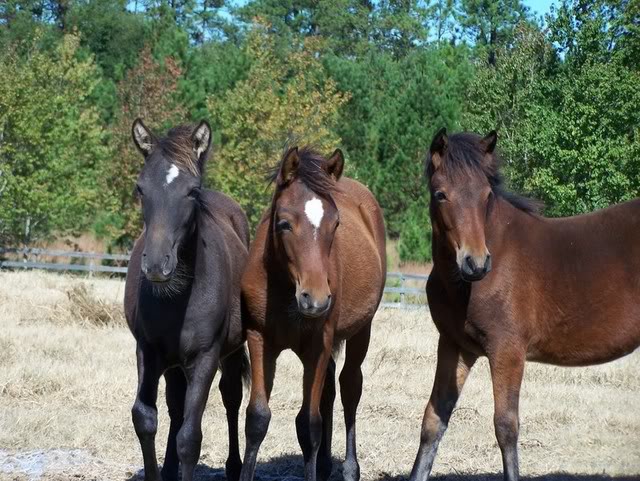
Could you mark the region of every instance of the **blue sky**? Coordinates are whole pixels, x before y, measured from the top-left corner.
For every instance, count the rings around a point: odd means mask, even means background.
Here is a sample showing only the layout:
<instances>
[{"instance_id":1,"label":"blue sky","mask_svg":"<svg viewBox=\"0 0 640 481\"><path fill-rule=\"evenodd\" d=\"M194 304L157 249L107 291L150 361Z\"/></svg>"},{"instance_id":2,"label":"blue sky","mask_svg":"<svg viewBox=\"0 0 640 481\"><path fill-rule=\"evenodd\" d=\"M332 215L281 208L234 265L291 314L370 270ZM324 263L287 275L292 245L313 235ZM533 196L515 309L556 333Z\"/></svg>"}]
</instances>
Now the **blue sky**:
<instances>
[{"instance_id":1,"label":"blue sky","mask_svg":"<svg viewBox=\"0 0 640 481\"><path fill-rule=\"evenodd\" d=\"M555 0L523 0L523 3L527 6L538 16L545 15L543 14L549 13L550 8L552 4L557 5L559 2Z\"/></svg>"}]
</instances>

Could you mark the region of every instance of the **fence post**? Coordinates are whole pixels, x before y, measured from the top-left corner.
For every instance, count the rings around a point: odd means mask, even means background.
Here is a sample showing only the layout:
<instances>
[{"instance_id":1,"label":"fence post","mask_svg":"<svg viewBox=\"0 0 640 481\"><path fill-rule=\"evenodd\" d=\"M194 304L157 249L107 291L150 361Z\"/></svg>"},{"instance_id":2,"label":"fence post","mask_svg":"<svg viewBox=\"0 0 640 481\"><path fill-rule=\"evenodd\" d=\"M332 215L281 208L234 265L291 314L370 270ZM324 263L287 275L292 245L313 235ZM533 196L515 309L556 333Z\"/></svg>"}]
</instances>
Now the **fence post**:
<instances>
[{"instance_id":1,"label":"fence post","mask_svg":"<svg viewBox=\"0 0 640 481\"><path fill-rule=\"evenodd\" d=\"M405 294L404 290L405 284L405 280L404 273L401 273L400 276L401 286L403 289L403 290L400 295L400 303L404 308L405 302Z\"/></svg>"}]
</instances>

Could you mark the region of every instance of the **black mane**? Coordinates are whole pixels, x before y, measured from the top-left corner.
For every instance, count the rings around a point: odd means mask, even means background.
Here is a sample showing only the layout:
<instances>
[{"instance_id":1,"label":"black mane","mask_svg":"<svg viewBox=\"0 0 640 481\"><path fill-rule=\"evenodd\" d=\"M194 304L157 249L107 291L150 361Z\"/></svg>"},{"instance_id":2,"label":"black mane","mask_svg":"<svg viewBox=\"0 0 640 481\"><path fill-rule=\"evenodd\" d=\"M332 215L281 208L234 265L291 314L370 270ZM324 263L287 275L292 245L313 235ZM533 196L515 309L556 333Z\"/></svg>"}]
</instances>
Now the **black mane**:
<instances>
[{"instance_id":1,"label":"black mane","mask_svg":"<svg viewBox=\"0 0 640 481\"><path fill-rule=\"evenodd\" d=\"M449 136L445 153L442 160L442 164L447 171L454 173L462 171L479 170L486 176L493 192L496 196L504 199L519 210L532 214L538 214L543 206L541 202L520 195L510 191L505 186L503 177L499 171L501 159L498 153L494 151L494 162L489 165L483 161L485 153L481 149L480 143L482 137L473 133L463 132ZM430 153L427 160L426 174L429 179L433 173L433 167Z\"/></svg>"}]
</instances>

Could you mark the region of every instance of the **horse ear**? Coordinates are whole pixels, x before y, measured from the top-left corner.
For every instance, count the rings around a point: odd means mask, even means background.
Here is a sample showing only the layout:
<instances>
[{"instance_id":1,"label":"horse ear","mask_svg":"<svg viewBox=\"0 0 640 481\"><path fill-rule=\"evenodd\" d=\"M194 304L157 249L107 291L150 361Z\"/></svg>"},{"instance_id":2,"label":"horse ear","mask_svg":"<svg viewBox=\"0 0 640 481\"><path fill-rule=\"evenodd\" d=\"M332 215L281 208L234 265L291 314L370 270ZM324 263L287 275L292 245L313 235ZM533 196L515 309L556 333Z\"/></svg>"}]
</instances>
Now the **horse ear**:
<instances>
[{"instance_id":1,"label":"horse ear","mask_svg":"<svg viewBox=\"0 0 640 481\"><path fill-rule=\"evenodd\" d=\"M434 170L439 168L441 166L443 157L448 145L448 139L446 131L446 128L443 127L436 133L432 141L430 148L430 161L433 166Z\"/></svg>"},{"instance_id":2,"label":"horse ear","mask_svg":"<svg viewBox=\"0 0 640 481\"><path fill-rule=\"evenodd\" d=\"M132 136L135 144L139 151L146 157L150 154L153 148L155 142L155 138L152 132L148 129L140 118L138 118L133 122L132 129Z\"/></svg>"},{"instance_id":3,"label":"horse ear","mask_svg":"<svg viewBox=\"0 0 640 481\"><path fill-rule=\"evenodd\" d=\"M482 148L486 154L493 154L496 146L497 140L497 130L493 130L487 134L480 142Z\"/></svg>"},{"instance_id":4,"label":"horse ear","mask_svg":"<svg viewBox=\"0 0 640 481\"><path fill-rule=\"evenodd\" d=\"M344 155L340 149L336 149L332 155L328 160L326 170L328 174L334 177L336 181L339 180L343 172L344 166Z\"/></svg>"},{"instance_id":5,"label":"horse ear","mask_svg":"<svg viewBox=\"0 0 640 481\"><path fill-rule=\"evenodd\" d=\"M206 159L211 146L212 132L209 124L206 120L202 120L194 130L191 136L193 147L201 167L202 167Z\"/></svg>"},{"instance_id":6,"label":"horse ear","mask_svg":"<svg viewBox=\"0 0 640 481\"><path fill-rule=\"evenodd\" d=\"M494 153L497 141L497 134L496 130L491 130L480 142L480 146L484 153L484 158L483 160L486 166L492 166L495 160Z\"/></svg>"},{"instance_id":7,"label":"horse ear","mask_svg":"<svg viewBox=\"0 0 640 481\"><path fill-rule=\"evenodd\" d=\"M277 179L277 184L281 186L285 185L291 181L296 177L299 164L298 146L289 149L285 155L283 159Z\"/></svg>"}]
</instances>

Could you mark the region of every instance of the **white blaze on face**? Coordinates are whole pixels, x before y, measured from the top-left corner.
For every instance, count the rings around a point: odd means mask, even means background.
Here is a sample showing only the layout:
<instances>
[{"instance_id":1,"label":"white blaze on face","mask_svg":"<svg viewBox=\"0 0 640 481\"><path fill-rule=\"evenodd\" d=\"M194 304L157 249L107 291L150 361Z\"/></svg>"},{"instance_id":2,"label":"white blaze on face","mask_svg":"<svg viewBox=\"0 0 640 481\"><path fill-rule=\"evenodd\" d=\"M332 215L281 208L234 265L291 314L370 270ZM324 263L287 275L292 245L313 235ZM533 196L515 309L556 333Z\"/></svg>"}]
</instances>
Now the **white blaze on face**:
<instances>
[{"instance_id":1,"label":"white blaze on face","mask_svg":"<svg viewBox=\"0 0 640 481\"><path fill-rule=\"evenodd\" d=\"M305 213L308 219L314 228L314 239L317 238L317 231L320 226L323 216L324 212L321 200L315 197L305 203Z\"/></svg>"},{"instance_id":2,"label":"white blaze on face","mask_svg":"<svg viewBox=\"0 0 640 481\"><path fill-rule=\"evenodd\" d=\"M166 181L167 185L171 183L174 179L178 177L179 173L179 169L174 165L170 165L172 166L168 169L166 177Z\"/></svg>"}]
</instances>

